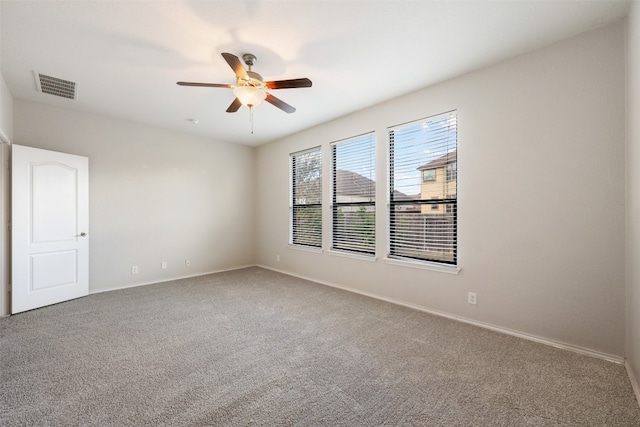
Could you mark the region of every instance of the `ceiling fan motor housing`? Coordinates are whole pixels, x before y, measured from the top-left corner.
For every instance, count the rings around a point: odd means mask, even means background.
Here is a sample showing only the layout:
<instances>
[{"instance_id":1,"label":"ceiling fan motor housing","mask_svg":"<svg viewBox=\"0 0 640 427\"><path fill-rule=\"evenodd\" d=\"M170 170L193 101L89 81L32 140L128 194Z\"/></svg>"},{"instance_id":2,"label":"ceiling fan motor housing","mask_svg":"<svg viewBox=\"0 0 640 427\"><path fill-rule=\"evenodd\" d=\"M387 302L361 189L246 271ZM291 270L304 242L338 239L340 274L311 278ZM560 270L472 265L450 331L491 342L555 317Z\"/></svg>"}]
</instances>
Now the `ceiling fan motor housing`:
<instances>
[{"instance_id":1,"label":"ceiling fan motor housing","mask_svg":"<svg viewBox=\"0 0 640 427\"><path fill-rule=\"evenodd\" d=\"M259 74L255 72L251 71L246 71L248 77L246 79L238 78L236 83L240 86L251 86L259 88L265 88L265 83L264 85L263 77Z\"/></svg>"}]
</instances>

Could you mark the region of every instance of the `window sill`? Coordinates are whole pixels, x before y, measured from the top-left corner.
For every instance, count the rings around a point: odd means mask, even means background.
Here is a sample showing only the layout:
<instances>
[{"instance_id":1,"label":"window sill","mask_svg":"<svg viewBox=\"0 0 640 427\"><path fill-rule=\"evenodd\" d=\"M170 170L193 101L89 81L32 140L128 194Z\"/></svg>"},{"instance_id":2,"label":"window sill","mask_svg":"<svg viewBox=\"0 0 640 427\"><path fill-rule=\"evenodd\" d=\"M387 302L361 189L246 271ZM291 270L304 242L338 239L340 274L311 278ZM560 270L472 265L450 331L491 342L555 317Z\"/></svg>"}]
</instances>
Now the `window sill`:
<instances>
[{"instance_id":1,"label":"window sill","mask_svg":"<svg viewBox=\"0 0 640 427\"><path fill-rule=\"evenodd\" d=\"M308 252L317 253L321 253L323 252L322 248L307 246L302 245L288 244L289 248L291 249Z\"/></svg>"},{"instance_id":2,"label":"window sill","mask_svg":"<svg viewBox=\"0 0 640 427\"><path fill-rule=\"evenodd\" d=\"M349 258L361 260L371 262L375 262L378 258L373 255L369 255L353 253L344 251L334 250L331 249L327 251L330 255Z\"/></svg>"},{"instance_id":3,"label":"window sill","mask_svg":"<svg viewBox=\"0 0 640 427\"><path fill-rule=\"evenodd\" d=\"M432 262L424 261L416 261L404 259L394 258L384 258L384 261L389 264L421 269L440 272L451 274L459 274L461 268L456 266L452 266L440 264Z\"/></svg>"}]
</instances>

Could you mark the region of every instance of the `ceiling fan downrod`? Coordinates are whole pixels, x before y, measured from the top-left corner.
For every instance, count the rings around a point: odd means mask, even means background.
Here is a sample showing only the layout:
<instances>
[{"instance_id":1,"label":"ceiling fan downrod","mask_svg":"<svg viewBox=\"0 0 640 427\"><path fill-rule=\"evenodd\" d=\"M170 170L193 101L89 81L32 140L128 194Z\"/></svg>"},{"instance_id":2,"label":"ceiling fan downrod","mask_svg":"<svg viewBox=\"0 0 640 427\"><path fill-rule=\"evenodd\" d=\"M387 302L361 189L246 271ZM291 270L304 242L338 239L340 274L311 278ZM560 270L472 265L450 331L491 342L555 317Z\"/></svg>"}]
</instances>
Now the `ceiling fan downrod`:
<instances>
[{"instance_id":1,"label":"ceiling fan downrod","mask_svg":"<svg viewBox=\"0 0 640 427\"><path fill-rule=\"evenodd\" d=\"M250 72L252 67L257 61L257 57L254 55L250 53L246 53L242 55L242 58L245 63L248 67L248 69Z\"/></svg>"}]
</instances>

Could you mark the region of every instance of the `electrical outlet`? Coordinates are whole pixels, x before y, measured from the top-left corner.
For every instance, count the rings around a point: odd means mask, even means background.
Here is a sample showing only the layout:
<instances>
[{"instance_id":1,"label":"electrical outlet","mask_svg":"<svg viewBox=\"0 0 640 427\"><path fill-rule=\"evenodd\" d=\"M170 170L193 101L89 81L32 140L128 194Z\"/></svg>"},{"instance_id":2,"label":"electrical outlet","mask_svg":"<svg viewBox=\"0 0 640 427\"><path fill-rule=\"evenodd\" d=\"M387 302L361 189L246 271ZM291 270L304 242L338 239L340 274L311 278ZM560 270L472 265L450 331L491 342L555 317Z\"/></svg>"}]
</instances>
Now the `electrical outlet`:
<instances>
[{"instance_id":1,"label":"electrical outlet","mask_svg":"<svg viewBox=\"0 0 640 427\"><path fill-rule=\"evenodd\" d=\"M476 305L477 301L477 294L473 292L468 292L468 303L474 305Z\"/></svg>"},{"instance_id":2,"label":"electrical outlet","mask_svg":"<svg viewBox=\"0 0 640 427\"><path fill-rule=\"evenodd\" d=\"M280 260L280 255L276 255L276 261L279 262Z\"/></svg>"},{"instance_id":3,"label":"electrical outlet","mask_svg":"<svg viewBox=\"0 0 640 427\"><path fill-rule=\"evenodd\" d=\"M161 269L167 269L168 266L167 261L162 261L161 264Z\"/></svg>"},{"instance_id":4,"label":"electrical outlet","mask_svg":"<svg viewBox=\"0 0 640 427\"><path fill-rule=\"evenodd\" d=\"M190 260L185 260L185 267L190 267L191 265L191 264Z\"/></svg>"},{"instance_id":5,"label":"electrical outlet","mask_svg":"<svg viewBox=\"0 0 640 427\"><path fill-rule=\"evenodd\" d=\"M136 265L137 266L132 266L131 269L131 274L138 274L139 270L138 271L138 266Z\"/></svg>"}]
</instances>

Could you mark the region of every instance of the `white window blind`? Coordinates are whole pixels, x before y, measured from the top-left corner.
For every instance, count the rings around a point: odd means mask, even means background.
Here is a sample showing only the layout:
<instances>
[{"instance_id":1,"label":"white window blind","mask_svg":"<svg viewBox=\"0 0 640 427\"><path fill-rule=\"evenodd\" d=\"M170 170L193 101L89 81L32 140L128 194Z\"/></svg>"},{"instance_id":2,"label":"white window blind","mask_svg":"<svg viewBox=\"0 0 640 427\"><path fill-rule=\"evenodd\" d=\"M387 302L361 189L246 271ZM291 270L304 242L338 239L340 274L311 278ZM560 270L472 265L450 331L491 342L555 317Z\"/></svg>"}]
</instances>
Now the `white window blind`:
<instances>
[{"instance_id":1,"label":"white window blind","mask_svg":"<svg viewBox=\"0 0 640 427\"><path fill-rule=\"evenodd\" d=\"M290 225L290 243L297 245L316 247L321 247L322 241L322 176L321 151L320 146L312 149L290 154L291 176Z\"/></svg>"},{"instance_id":2,"label":"white window blind","mask_svg":"<svg viewBox=\"0 0 640 427\"><path fill-rule=\"evenodd\" d=\"M389 257L408 258L457 265L457 179L458 175L457 154L457 115L455 111L391 128L389 130L389 169L390 173L389 216Z\"/></svg>"},{"instance_id":3,"label":"white window blind","mask_svg":"<svg viewBox=\"0 0 640 427\"><path fill-rule=\"evenodd\" d=\"M332 160L332 249L368 254L375 254L375 193L376 189L375 174L375 135L372 133L337 142L331 144Z\"/></svg>"}]
</instances>

